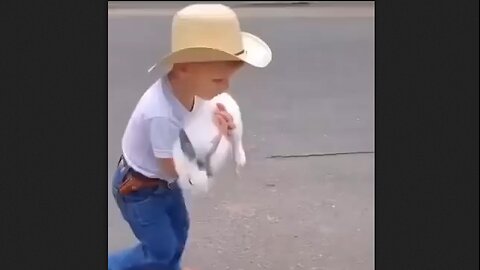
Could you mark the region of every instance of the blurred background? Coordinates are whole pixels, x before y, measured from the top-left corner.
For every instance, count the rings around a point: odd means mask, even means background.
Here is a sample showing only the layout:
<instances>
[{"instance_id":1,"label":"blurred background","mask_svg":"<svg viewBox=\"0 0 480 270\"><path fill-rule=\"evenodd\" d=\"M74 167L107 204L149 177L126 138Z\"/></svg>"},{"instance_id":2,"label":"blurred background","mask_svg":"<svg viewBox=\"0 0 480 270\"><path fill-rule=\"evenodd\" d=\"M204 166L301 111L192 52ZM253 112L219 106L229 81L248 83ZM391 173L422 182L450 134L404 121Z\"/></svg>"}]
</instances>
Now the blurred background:
<instances>
[{"instance_id":1,"label":"blurred background","mask_svg":"<svg viewBox=\"0 0 480 270\"><path fill-rule=\"evenodd\" d=\"M374 251L374 2L291 1L280 2L272 1L205 1L226 4L234 8L240 19L242 30L254 33L266 41L273 51L273 62L265 69L244 68L234 79L230 91L241 107L245 130L244 143L247 156L247 166L237 180L230 167L225 168L215 183L211 192L201 196L186 196L191 216L191 233L185 255L185 264L199 270L309 269L314 270L372 270ZM130 115L140 96L162 74L161 70L151 73L146 72L159 58L170 51L170 21L175 12L194 1L160 2L123 2L109 1L108 6L108 163L108 220L109 252L132 245L137 241L121 217L110 192L110 180L121 151L121 138Z\"/></svg>"}]
</instances>

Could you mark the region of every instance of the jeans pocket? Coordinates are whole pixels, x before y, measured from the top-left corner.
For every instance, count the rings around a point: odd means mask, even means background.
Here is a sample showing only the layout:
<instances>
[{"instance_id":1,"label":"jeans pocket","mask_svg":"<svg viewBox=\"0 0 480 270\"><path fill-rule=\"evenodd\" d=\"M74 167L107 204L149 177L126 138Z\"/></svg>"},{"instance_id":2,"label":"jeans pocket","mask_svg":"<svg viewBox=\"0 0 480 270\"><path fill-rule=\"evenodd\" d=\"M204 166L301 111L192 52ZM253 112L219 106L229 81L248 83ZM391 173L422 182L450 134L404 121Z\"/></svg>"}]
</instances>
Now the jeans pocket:
<instances>
[{"instance_id":1,"label":"jeans pocket","mask_svg":"<svg viewBox=\"0 0 480 270\"><path fill-rule=\"evenodd\" d=\"M147 195L143 199L132 201L128 203L130 210L130 221L143 226L151 225L162 221L161 219L165 218L165 213L169 202L168 198L170 198L164 194L157 194L152 192L151 194Z\"/></svg>"}]
</instances>

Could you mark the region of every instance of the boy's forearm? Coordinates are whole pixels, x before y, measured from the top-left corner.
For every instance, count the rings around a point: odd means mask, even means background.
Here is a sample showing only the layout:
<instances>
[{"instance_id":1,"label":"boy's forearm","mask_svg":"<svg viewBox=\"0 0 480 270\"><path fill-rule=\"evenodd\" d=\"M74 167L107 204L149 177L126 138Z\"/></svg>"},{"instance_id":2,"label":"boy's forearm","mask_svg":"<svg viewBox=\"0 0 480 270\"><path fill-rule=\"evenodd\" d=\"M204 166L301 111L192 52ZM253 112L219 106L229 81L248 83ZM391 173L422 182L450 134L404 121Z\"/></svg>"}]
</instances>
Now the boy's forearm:
<instances>
[{"instance_id":1,"label":"boy's forearm","mask_svg":"<svg viewBox=\"0 0 480 270\"><path fill-rule=\"evenodd\" d=\"M178 175L175 168L173 158L160 158L162 159L157 159L158 163L158 166L160 166L161 171L165 172L165 174L171 178L177 178L178 176Z\"/></svg>"}]
</instances>

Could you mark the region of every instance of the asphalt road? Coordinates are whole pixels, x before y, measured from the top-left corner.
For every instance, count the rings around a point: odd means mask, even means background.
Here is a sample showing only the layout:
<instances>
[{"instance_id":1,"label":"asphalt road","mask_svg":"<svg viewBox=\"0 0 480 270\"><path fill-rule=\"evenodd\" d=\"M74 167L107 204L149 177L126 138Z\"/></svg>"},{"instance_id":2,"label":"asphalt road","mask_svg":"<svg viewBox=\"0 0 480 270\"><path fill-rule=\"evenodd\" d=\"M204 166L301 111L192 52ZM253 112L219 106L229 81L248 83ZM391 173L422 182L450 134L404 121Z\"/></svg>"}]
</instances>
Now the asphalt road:
<instances>
[{"instance_id":1,"label":"asphalt road","mask_svg":"<svg viewBox=\"0 0 480 270\"><path fill-rule=\"evenodd\" d=\"M247 164L240 179L235 178L232 171L226 168L210 193L204 196L187 198L192 220L191 233L185 256L186 264L199 270L309 269L326 270L372 270L374 250L374 153L284 158L267 158L273 155L289 155L349 152L374 152L374 16L355 16L353 11L335 16L324 16L321 7L309 7L310 16L303 16L299 8L282 7L282 12L272 17L269 8L259 7L241 13L240 17L243 29L261 36L271 47L274 54L273 61L268 68L259 70L249 67L242 70L234 80L231 91L241 107L244 121ZM158 14L128 13L127 9L122 15L109 14L108 39L108 161L109 183L120 152L120 140L129 116L141 94L161 74L145 72L155 61L169 50L170 15L159 10ZM125 222L121 218L110 193L108 193L109 252L131 245L136 241ZM318 8L318 17L313 11Z\"/></svg>"}]
</instances>

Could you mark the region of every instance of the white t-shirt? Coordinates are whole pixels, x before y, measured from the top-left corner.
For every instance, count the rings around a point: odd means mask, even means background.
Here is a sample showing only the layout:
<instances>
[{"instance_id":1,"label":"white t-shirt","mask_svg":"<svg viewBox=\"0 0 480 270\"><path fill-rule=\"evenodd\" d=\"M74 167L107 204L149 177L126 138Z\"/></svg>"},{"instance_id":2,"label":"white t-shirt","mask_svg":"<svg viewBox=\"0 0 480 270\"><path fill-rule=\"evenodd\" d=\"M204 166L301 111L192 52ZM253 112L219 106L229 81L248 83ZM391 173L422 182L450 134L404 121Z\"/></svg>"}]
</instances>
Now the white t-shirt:
<instances>
[{"instance_id":1,"label":"white t-shirt","mask_svg":"<svg viewBox=\"0 0 480 270\"><path fill-rule=\"evenodd\" d=\"M161 171L156 158L172 158L172 153L173 145L179 134L179 130L183 127L184 119L190 113L178 100L172 93L172 89L167 76L164 76L154 83L142 96L132 114L123 136L122 143L122 151L125 159L132 168L137 171L148 177L154 178L158 178L171 181L166 174Z\"/></svg>"}]
</instances>

